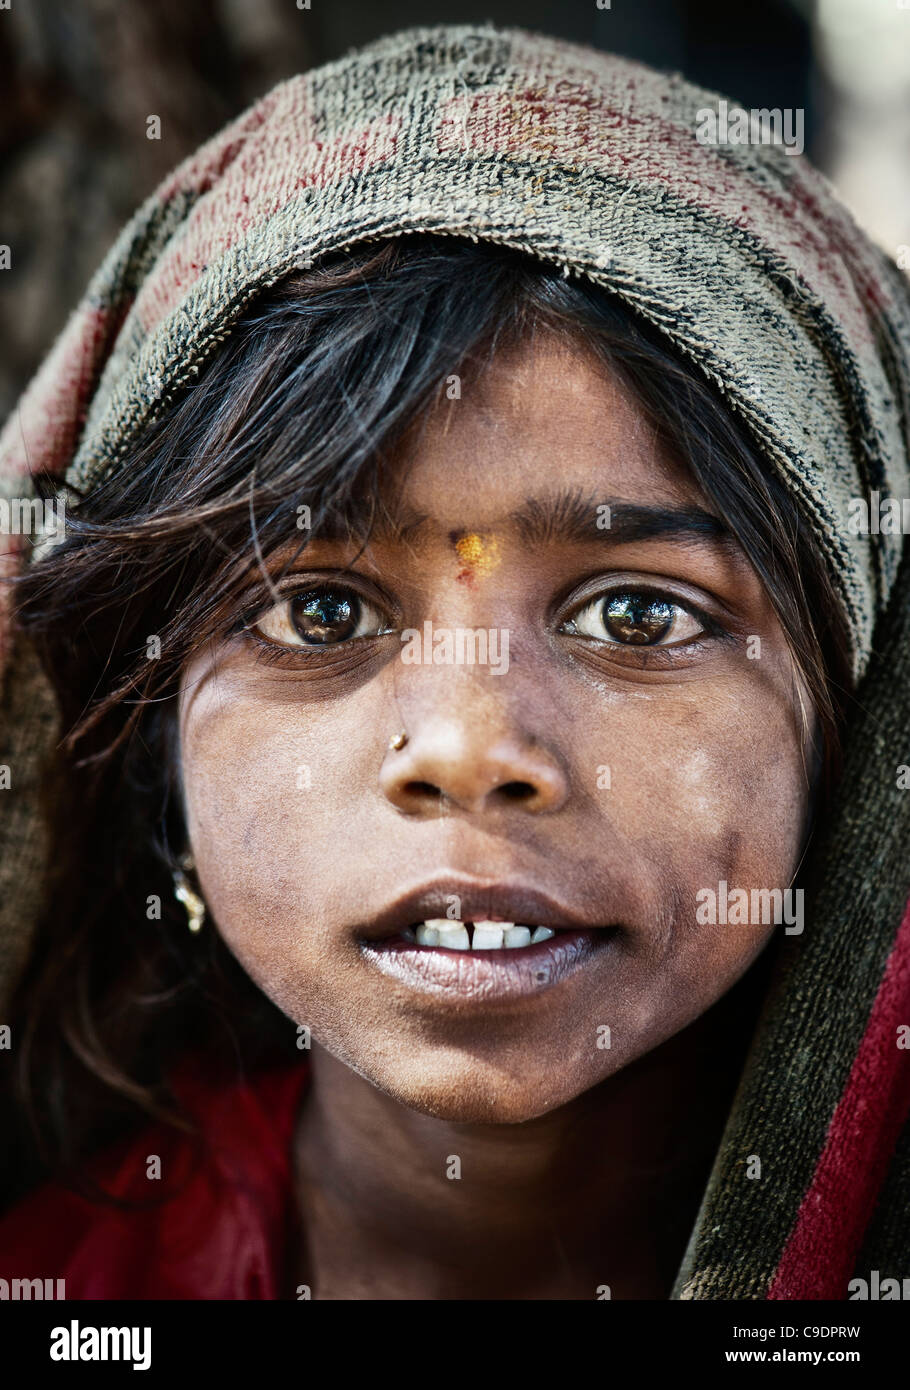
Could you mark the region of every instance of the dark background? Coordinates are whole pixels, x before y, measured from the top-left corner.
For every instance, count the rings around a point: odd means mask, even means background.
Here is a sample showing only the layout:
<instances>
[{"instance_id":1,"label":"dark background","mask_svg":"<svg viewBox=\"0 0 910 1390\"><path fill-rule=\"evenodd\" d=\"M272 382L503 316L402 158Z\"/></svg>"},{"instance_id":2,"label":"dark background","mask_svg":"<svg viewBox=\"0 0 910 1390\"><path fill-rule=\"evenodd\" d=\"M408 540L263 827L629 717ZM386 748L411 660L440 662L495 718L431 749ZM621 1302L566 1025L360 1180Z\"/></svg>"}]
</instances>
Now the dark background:
<instances>
[{"instance_id":1,"label":"dark background","mask_svg":"<svg viewBox=\"0 0 910 1390\"><path fill-rule=\"evenodd\" d=\"M830 138L842 94L833 89L819 60L815 0L763 0L757 5L719 0L613 0L609 9L589 0L313 0L309 10L297 8L297 0L11 0L11 8L0 13L0 242L11 247L12 268L0 275L0 420L8 413L117 233L138 204L179 161L279 80L335 57L364 42L408 25L486 20L559 35L676 71L747 106L804 108L808 154L829 170L835 155ZM161 117L161 140L146 139L146 118L152 113ZM901 0L853 0L856 6L887 4L894 12ZM910 9L901 31L910 49ZM910 93L901 90L908 113Z\"/></svg>"}]
</instances>

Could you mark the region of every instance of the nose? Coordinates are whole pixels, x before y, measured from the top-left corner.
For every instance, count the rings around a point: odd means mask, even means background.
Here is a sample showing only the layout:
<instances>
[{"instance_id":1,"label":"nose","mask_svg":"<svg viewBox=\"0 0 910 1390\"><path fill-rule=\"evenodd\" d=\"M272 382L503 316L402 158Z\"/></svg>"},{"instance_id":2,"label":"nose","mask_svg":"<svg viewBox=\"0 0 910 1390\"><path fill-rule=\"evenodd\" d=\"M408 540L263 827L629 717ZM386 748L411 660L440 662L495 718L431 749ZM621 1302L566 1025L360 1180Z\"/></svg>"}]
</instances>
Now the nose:
<instances>
[{"instance_id":1,"label":"nose","mask_svg":"<svg viewBox=\"0 0 910 1390\"><path fill-rule=\"evenodd\" d=\"M409 814L438 814L441 808L476 813L510 805L532 814L551 812L563 805L568 795L568 778L557 756L532 734L494 722L475 711L475 720L428 713L418 719L402 748L389 748L380 771L380 790L399 811Z\"/></svg>"}]
</instances>

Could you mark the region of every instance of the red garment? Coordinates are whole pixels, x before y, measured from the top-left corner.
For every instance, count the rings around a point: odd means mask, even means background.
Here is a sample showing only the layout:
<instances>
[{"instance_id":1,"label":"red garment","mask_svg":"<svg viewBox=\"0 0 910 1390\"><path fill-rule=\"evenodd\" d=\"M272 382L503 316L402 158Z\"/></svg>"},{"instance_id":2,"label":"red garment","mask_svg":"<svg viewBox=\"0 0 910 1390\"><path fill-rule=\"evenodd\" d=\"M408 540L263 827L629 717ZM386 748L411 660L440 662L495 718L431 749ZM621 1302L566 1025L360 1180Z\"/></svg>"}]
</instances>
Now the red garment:
<instances>
[{"instance_id":1,"label":"red garment","mask_svg":"<svg viewBox=\"0 0 910 1390\"><path fill-rule=\"evenodd\" d=\"M294 1123L309 1074L308 1058L300 1057L292 1066L262 1073L230 1086L215 1085L190 1062L173 1078L174 1091L201 1129L205 1149L197 1159L192 1139L172 1127L156 1122L91 1162L90 1171L112 1194L148 1201L156 1183L147 1177L150 1155L160 1156L162 1184L179 1184L179 1191L162 1203L130 1212L90 1201L53 1182L38 1187L0 1219L0 1278L65 1279L66 1299L267 1299L296 1298L293 1264L299 1245L291 1156Z\"/></svg>"}]
</instances>

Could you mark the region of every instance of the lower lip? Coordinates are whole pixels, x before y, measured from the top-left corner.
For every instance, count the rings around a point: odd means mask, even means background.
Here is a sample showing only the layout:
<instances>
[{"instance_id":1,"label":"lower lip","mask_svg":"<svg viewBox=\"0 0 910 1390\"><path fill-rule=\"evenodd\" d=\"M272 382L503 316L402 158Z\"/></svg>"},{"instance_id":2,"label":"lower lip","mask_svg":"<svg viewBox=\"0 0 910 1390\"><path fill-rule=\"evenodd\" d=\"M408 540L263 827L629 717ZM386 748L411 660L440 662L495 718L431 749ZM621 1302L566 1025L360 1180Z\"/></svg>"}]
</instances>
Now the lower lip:
<instances>
[{"instance_id":1,"label":"lower lip","mask_svg":"<svg viewBox=\"0 0 910 1390\"><path fill-rule=\"evenodd\" d=\"M361 942L361 952L366 960L385 974L416 990L455 997L461 1001L490 1002L539 994L557 985L582 969L610 943L615 933L608 929L566 931L535 945L508 949L459 951L434 947L416 947L400 937L379 941Z\"/></svg>"}]
</instances>

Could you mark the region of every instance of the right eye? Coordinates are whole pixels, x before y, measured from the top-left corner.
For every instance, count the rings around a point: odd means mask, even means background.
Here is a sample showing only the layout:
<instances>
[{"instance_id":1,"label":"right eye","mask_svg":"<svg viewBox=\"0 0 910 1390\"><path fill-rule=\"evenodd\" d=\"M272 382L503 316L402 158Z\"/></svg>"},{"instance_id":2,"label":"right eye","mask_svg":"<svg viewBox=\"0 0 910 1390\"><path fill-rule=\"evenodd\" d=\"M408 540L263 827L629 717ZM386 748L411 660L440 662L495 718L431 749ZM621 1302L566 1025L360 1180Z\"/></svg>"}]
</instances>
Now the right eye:
<instances>
[{"instance_id":1,"label":"right eye","mask_svg":"<svg viewBox=\"0 0 910 1390\"><path fill-rule=\"evenodd\" d=\"M287 647L326 646L390 631L379 611L354 590L342 586L325 584L297 591L275 605L253 625L253 630L269 641Z\"/></svg>"}]
</instances>

